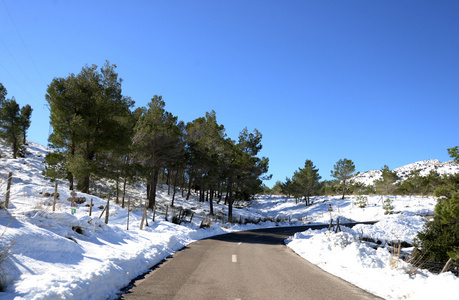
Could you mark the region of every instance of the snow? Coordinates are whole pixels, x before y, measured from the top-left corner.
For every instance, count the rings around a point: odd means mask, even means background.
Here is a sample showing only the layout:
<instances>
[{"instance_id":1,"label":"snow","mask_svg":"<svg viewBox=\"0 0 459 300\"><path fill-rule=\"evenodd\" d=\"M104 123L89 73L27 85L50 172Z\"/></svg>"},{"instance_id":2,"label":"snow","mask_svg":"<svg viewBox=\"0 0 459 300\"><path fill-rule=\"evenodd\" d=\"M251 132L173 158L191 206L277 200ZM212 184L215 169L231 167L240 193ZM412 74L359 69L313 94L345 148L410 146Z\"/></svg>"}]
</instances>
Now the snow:
<instances>
[{"instance_id":1,"label":"snow","mask_svg":"<svg viewBox=\"0 0 459 300\"><path fill-rule=\"evenodd\" d=\"M410 176L411 172L416 170L420 170L420 176L428 176L431 171L436 171L440 175L444 175L455 174L459 173L459 164L453 161L441 162L436 159L432 159L428 160L422 161L417 162L404 166L394 169L399 179L398 182L404 181ZM353 176L351 180L355 182L359 182L368 185L374 185L376 180L382 179L382 170L373 170L365 172Z\"/></svg>"},{"instance_id":2,"label":"snow","mask_svg":"<svg viewBox=\"0 0 459 300\"><path fill-rule=\"evenodd\" d=\"M396 255L392 255L390 250L383 248L374 249L359 239L360 233L356 230L344 227L343 231L336 233L327 229L321 230L310 230L297 234L286 241L287 245L301 256L324 270L341 278L367 291L386 299L444 299L456 293L459 282L458 278L450 272L439 275L435 275L425 270L416 270L416 267L400 259ZM381 234L381 229L377 230ZM391 263L394 258L395 262Z\"/></svg>"},{"instance_id":3,"label":"snow","mask_svg":"<svg viewBox=\"0 0 459 300\"><path fill-rule=\"evenodd\" d=\"M436 200L431 197L416 197L402 196L392 197L395 215L385 215L381 204L386 197L368 196L367 207L359 208L355 203L355 197L350 196L343 200L338 197L313 197L313 205L306 207L304 203L280 196L261 196L247 204L242 203L235 206L234 215L243 222L250 220L258 224L229 224L224 219L228 208L221 203L213 203L217 217L213 218L209 228L200 228L200 224L209 212L208 202L200 203L194 195L188 201L177 192L174 211L169 208L168 220L181 209L191 209L194 213L192 221L177 225L166 220L166 207L172 202L165 186L157 191L157 210L154 223L152 212L147 213L149 224L140 230L144 204L145 186L139 184L128 187L128 196L132 201L129 216L129 231L127 225L128 210L110 201L109 224L104 223L105 216L99 217L107 200L95 195L78 193L77 197L84 197L86 202L77 206L75 215L71 214L70 193L66 182L59 182L59 198L56 205L56 212L52 210L53 197L45 193L54 193L54 184L42 176L44 158L48 150L38 144L30 143L27 149L29 153L25 158L14 159L4 156L10 151L0 144L0 199L5 199L7 173L13 171L13 182L9 210L0 210L0 249L11 246L8 257L1 265L0 280L6 289L0 293L0 299L115 299L122 288L161 261L186 245L200 239L229 232L280 226L290 226L328 223L331 218L340 218L341 223L360 221L380 221L373 225L357 225L351 229L342 226L343 231L336 233L325 230L310 230L297 234L286 241L289 247L308 260L329 272L343 278L364 289L387 299L429 299L439 296L441 292L451 295L458 285L457 277L450 273L436 275L424 270L413 271L413 266L401 260L391 264L391 254L389 246L373 249L374 244L362 241L364 237L387 245L395 241L413 242L414 237L427 221L425 216L432 215ZM98 191L105 196L109 191L99 182ZM94 204L91 217L87 205L91 198ZM328 211L329 204L333 209L332 213Z\"/></svg>"}]
</instances>

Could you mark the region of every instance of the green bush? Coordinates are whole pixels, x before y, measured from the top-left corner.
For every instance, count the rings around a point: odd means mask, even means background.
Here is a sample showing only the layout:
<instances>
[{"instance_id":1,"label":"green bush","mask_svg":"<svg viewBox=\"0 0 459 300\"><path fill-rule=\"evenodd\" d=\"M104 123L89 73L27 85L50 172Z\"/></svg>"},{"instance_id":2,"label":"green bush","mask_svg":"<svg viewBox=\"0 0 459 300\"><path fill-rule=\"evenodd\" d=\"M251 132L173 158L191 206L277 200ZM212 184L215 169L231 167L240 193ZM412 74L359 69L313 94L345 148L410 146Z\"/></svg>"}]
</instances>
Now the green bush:
<instances>
[{"instance_id":1,"label":"green bush","mask_svg":"<svg viewBox=\"0 0 459 300\"><path fill-rule=\"evenodd\" d=\"M368 204L368 200L366 196L359 195L356 197L355 204L360 208L365 208Z\"/></svg>"},{"instance_id":2,"label":"green bush","mask_svg":"<svg viewBox=\"0 0 459 300\"><path fill-rule=\"evenodd\" d=\"M392 214L394 209L394 206L392 205L393 201L389 198L386 198L383 203L383 208L385 212L385 215L390 214Z\"/></svg>"},{"instance_id":3,"label":"green bush","mask_svg":"<svg viewBox=\"0 0 459 300\"><path fill-rule=\"evenodd\" d=\"M452 256L447 253L457 253L459 249L459 196L455 193L449 198L440 198L439 201L435 207L435 214L434 219L426 224L425 229L418 233L416 241L417 240L421 247L419 255L422 255L427 259L434 261L446 261Z\"/></svg>"}]
</instances>

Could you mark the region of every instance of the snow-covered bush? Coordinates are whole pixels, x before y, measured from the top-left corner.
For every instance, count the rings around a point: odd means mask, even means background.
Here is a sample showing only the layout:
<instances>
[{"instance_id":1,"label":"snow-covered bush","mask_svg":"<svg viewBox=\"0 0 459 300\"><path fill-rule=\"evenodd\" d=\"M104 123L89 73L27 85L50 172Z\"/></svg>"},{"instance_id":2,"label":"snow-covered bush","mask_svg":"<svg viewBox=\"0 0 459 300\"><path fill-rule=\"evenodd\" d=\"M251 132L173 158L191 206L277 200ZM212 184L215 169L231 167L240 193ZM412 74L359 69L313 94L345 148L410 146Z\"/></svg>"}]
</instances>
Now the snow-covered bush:
<instances>
[{"instance_id":1,"label":"snow-covered bush","mask_svg":"<svg viewBox=\"0 0 459 300\"><path fill-rule=\"evenodd\" d=\"M368 199L367 197L362 195L358 195L356 198L355 203L359 208L364 208L366 207L368 203Z\"/></svg>"},{"instance_id":2,"label":"snow-covered bush","mask_svg":"<svg viewBox=\"0 0 459 300\"><path fill-rule=\"evenodd\" d=\"M386 198L383 203L382 209L383 208L385 212L385 215L392 214L394 209L394 206L392 205L393 201L389 198Z\"/></svg>"}]
</instances>

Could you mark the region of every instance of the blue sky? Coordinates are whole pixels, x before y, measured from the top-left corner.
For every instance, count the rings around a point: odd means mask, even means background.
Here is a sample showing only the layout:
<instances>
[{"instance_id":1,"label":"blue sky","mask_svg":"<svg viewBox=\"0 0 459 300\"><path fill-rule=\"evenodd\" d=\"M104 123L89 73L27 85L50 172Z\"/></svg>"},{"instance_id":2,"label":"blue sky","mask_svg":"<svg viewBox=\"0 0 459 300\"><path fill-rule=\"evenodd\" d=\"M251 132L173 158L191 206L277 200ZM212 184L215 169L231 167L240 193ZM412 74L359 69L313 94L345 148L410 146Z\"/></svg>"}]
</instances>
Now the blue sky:
<instances>
[{"instance_id":1,"label":"blue sky","mask_svg":"<svg viewBox=\"0 0 459 300\"><path fill-rule=\"evenodd\" d=\"M2 0L0 4L0 81L21 105L29 104L34 108L29 140L46 145L49 132L49 114L45 100L46 88L54 77L65 77L72 73L78 73L85 64L102 66L106 59L117 65L117 71L123 80L123 94L132 97L137 106L145 106L155 94L162 95L166 103L166 109L187 123L215 109L218 122L224 125L228 136L235 139L245 126L251 131L256 128L263 134L261 155L269 157L272 180L265 183L270 187L278 180L284 181L309 158L317 166L323 179L329 179L334 164L341 158L352 159L360 172L382 168L386 163L391 169L414 162L429 159L450 160L446 149L458 145L459 73L459 1L255 1L249 0L205 1L49 1Z\"/></svg>"}]
</instances>

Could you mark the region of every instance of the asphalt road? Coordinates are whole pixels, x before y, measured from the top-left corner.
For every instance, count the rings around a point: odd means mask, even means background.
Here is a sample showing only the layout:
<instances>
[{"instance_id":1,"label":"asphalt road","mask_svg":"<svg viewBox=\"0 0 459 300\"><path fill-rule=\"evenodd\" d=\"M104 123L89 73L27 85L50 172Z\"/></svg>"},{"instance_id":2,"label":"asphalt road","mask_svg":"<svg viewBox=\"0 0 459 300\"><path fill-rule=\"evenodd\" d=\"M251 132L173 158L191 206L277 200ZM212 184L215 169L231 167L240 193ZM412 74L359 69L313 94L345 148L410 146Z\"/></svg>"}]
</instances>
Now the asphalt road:
<instances>
[{"instance_id":1,"label":"asphalt road","mask_svg":"<svg viewBox=\"0 0 459 300\"><path fill-rule=\"evenodd\" d=\"M306 230L308 227L301 226L247 231L222 235L198 241L189 245L161 263L139 279L132 282L130 286L122 290L125 292L119 299L131 300L136 299L227 299L231 300L258 299L328 299L342 300L371 299L381 299L347 282L324 271L300 257L282 243L285 239L297 232Z\"/></svg>"}]
</instances>

